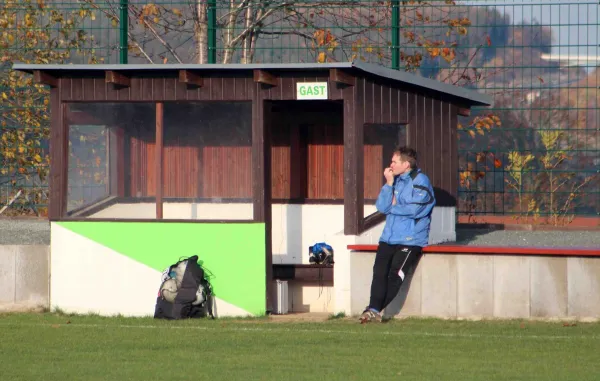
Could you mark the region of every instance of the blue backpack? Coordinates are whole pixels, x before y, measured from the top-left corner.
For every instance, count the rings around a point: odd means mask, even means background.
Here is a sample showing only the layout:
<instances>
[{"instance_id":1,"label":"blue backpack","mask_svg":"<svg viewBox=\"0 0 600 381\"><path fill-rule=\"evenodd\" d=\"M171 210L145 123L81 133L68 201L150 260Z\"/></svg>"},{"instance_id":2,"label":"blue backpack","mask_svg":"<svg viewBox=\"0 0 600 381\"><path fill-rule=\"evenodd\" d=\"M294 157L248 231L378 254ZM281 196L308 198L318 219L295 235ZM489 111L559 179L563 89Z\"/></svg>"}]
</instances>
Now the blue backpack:
<instances>
[{"instance_id":1,"label":"blue backpack","mask_svg":"<svg viewBox=\"0 0 600 381\"><path fill-rule=\"evenodd\" d=\"M320 264L333 264L334 262L333 258L334 252L332 247L324 242L320 242L322 243L317 243L309 247L309 263Z\"/></svg>"}]
</instances>

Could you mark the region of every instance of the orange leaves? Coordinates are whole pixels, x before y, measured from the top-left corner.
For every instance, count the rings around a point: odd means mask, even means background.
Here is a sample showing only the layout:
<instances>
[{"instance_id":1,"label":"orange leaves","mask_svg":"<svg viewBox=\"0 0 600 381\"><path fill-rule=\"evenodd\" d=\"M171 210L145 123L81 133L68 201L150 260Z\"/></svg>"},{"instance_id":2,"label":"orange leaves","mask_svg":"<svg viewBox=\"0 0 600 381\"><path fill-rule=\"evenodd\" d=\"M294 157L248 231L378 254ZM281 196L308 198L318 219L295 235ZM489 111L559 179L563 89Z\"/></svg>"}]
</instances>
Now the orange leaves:
<instances>
[{"instance_id":1,"label":"orange leaves","mask_svg":"<svg viewBox=\"0 0 600 381\"><path fill-rule=\"evenodd\" d=\"M471 123L468 130L468 134L473 138L478 134L484 136L485 132L491 130L491 128L495 126L499 127L502 125L499 117L493 114L487 114L489 115L479 116L475 117Z\"/></svg>"},{"instance_id":2,"label":"orange leaves","mask_svg":"<svg viewBox=\"0 0 600 381\"><path fill-rule=\"evenodd\" d=\"M466 17L464 17L459 19L459 18L447 20L445 22L449 29L445 35L449 37L454 30L457 33L462 36L468 35L468 31L467 27L471 26L471 20Z\"/></svg>"},{"instance_id":3,"label":"orange leaves","mask_svg":"<svg viewBox=\"0 0 600 381\"><path fill-rule=\"evenodd\" d=\"M313 36L319 47L329 44L333 41L335 40L335 38L328 29L327 31L321 29L316 31L315 31Z\"/></svg>"},{"instance_id":4,"label":"orange leaves","mask_svg":"<svg viewBox=\"0 0 600 381\"><path fill-rule=\"evenodd\" d=\"M503 165L501 160L491 152L485 151L476 153L474 161L469 161L465 170L459 172L459 180L462 187L468 188L476 184L480 180L484 179L489 172L493 172L496 169L501 169ZM468 160L472 160L472 157L467 157Z\"/></svg>"},{"instance_id":5,"label":"orange leaves","mask_svg":"<svg viewBox=\"0 0 600 381\"><path fill-rule=\"evenodd\" d=\"M313 37L312 48L317 51L322 49L326 49L326 51L320 51L317 55L317 63L325 63L327 60L327 52L333 53L337 47L338 43L335 36L331 32L330 30L318 29L313 33ZM353 50L354 52L354 45Z\"/></svg>"},{"instance_id":6,"label":"orange leaves","mask_svg":"<svg viewBox=\"0 0 600 381\"><path fill-rule=\"evenodd\" d=\"M404 31L403 36L404 34L404 37L407 41L409 43L414 43L416 40L416 35L414 32L410 31Z\"/></svg>"},{"instance_id":7,"label":"orange leaves","mask_svg":"<svg viewBox=\"0 0 600 381\"><path fill-rule=\"evenodd\" d=\"M442 57L449 63L450 63L456 58L456 54L454 49L448 48L443 48L442 51Z\"/></svg>"},{"instance_id":8,"label":"orange leaves","mask_svg":"<svg viewBox=\"0 0 600 381\"><path fill-rule=\"evenodd\" d=\"M446 41L442 40L429 40L425 39L417 43L417 46L421 46L425 47L427 51L431 58L441 57L450 64L456 57L456 53L453 45L446 46Z\"/></svg>"},{"instance_id":9,"label":"orange leaves","mask_svg":"<svg viewBox=\"0 0 600 381\"><path fill-rule=\"evenodd\" d=\"M440 55L440 49L438 48L428 48L427 50L429 54L432 58L434 58Z\"/></svg>"},{"instance_id":10,"label":"orange leaves","mask_svg":"<svg viewBox=\"0 0 600 381\"><path fill-rule=\"evenodd\" d=\"M484 171L473 171L467 170L459 173L459 181L461 186L467 188L471 187L471 182L476 182L480 179L484 178L486 174Z\"/></svg>"}]
</instances>

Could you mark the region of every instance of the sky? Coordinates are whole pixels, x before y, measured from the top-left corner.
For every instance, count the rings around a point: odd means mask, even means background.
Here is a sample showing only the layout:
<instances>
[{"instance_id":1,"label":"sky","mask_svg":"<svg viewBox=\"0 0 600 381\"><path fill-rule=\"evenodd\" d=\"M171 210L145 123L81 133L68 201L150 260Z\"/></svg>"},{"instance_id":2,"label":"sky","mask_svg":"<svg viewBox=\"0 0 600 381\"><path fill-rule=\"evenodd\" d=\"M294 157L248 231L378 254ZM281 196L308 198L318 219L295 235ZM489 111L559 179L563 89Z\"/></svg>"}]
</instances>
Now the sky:
<instances>
[{"instance_id":1,"label":"sky","mask_svg":"<svg viewBox=\"0 0 600 381\"><path fill-rule=\"evenodd\" d=\"M475 5L481 5L496 6L500 12L509 14L513 23L536 20L543 25L551 26L555 43L552 48L552 54L590 55L599 56L600 52L598 45L600 40L600 29L598 25L600 18L600 6L598 1L583 0L474 0L467 0L463 3Z\"/></svg>"}]
</instances>

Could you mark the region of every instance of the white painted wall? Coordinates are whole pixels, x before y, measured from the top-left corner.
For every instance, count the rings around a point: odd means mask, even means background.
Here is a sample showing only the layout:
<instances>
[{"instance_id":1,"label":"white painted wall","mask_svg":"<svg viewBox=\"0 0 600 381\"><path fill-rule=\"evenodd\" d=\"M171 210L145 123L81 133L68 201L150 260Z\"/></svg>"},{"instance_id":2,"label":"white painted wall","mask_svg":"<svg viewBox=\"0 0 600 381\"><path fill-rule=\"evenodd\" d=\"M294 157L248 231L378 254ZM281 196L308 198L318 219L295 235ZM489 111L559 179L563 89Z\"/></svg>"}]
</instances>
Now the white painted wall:
<instances>
[{"instance_id":1,"label":"white painted wall","mask_svg":"<svg viewBox=\"0 0 600 381\"><path fill-rule=\"evenodd\" d=\"M443 243L446 242L452 242L456 240L456 214L455 207L433 207L429 241L430 245ZM384 223L382 223L357 237L356 243L361 244L377 244L384 227Z\"/></svg>"},{"instance_id":2,"label":"white painted wall","mask_svg":"<svg viewBox=\"0 0 600 381\"><path fill-rule=\"evenodd\" d=\"M126 316L153 316L161 278L161 272L151 268L94 241L73 232L55 223L51 223L51 254L50 308L59 308L65 312L86 314L93 313L108 316L120 314ZM250 313L219 298L215 298L214 316L249 316Z\"/></svg>"},{"instance_id":3,"label":"white painted wall","mask_svg":"<svg viewBox=\"0 0 600 381\"><path fill-rule=\"evenodd\" d=\"M163 218L168 219L206 219L210 220L235 219L248 220L253 218L253 205L250 203L171 203L167 202L163 204ZM121 218L144 219L156 219L156 203L130 203L128 204L115 204L92 215L91 218Z\"/></svg>"},{"instance_id":4,"label":"white painted wall","mask_svg":"<svg viewBox=\"0 0 600 381\"><path fill-rule=\"evenodd\" d=\"M334 248L334 270L335 288L330 286L289 282L288 286L290 294L290 310L335 313L343 312L348 313L356 308L352 308L352 273L355 277L357 269L352 267L350 253L346 246L353 244L376 244L383 229L384 222L359 236L345 236L343 232L344 222L343 205L317 205L273 204L272 209L272 240L273 264L309 264L308 247L319 242L326 242ZM168 219L251 219L253 211L252 204L182 203L164 203L164 217ZM433 211L430 238L430 244L452 241L456 239L455 224L455 208L435 207ZM97 213L92 217L107 218L155 218L155 203L139 203L137 204L117 204ZM375 212L375 205L365 205L365 216ZM373 270L368 266L361 269L365 274Z\"/></svg>"}]
</instances>

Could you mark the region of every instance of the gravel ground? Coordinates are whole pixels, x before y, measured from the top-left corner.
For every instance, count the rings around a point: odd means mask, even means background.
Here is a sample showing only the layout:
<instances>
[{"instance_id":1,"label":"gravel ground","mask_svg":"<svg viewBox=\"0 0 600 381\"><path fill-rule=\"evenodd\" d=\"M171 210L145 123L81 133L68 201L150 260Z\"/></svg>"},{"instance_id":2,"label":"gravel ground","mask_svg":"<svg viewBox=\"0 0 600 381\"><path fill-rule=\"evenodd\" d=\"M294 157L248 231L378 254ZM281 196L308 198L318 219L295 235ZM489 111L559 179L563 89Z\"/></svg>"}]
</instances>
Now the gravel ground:
<instances>
[{"instance_id":1,"label":"gravel ground","mask_svg":"<svg viewBox=\"0 0 600 381\"><path fill-rule=\"evenodd\" d=\"M50 223L47 221L29 220L25 219L19 220L12 220L4 219L0 221L0 245L46 245L50 244Z\"/></svg>"},{"instance_id":2,"label":"gravel ground","mask_svg":"<svg viewBox=\"0 0 600 381\"><path fill-rule=\"evenodd\" d=\"M499 230L493 231L481 229L474 230L459 230L457 234L457 244L491 246L524 246L529 247L533 246L544 247L600 247L600 231L517 231ZM26 220L0 220L0 244L9 245L50 244L50 226L48 221Z\"/></svg>"},{"instance_id":3,"label":"gravel ground","mask_svg":"<svg viewBox=\"0 0 600 381\"><path fill-rule=\"evenodd\" d=\"M498 246L549 247L577 247L600 248L600 231L521 231L499 230L492 231L483 229L479 230L459 230L457 233L457 244L461 244L477 246Z\"/></svg>"}]
</instances>

